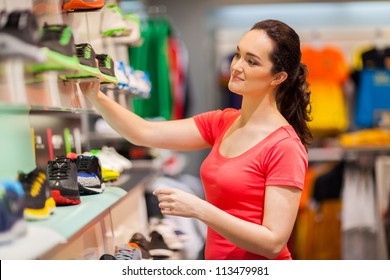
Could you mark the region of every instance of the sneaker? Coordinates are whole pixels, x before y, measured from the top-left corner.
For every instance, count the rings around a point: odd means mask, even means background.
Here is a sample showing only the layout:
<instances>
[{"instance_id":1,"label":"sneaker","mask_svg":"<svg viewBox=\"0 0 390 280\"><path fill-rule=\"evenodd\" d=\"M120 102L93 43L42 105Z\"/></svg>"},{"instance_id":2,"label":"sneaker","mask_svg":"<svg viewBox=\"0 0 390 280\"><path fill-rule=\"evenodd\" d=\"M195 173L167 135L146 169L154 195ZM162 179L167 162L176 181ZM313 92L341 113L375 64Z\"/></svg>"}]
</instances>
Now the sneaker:
<instances>
[{"instance_id":1,"label":"sneaker","mask_svg":"<svg viewBox=\"0 0 390 280\"><path fill-rule=\"evenodd\" d=\"M113 42L116 44L131 46L140 46L142 42L140 30L140 19L138 14L132 13L128 13L130 14L123 15L122 18L124 20L125 24L125 31L123 36L118 36L113 38Z\"/></svg>"},{"instance_id":2,"label":"sneaker","mask_svg":"<svg viewBox=\"0 0 390 280\"><path fill-rule=\"evenodd\" d=\"M64 11L69 11L88 10L92 10L101 9L104 5L104 0L63 0L62 9Z\"/></svg>"},{"instance_id":3,"label":"sneaker","mask_svg":"<svg viewBox=\"0 0 390 280\"><path fill-rule=\"evenodd\" d=\"M152 257L155 258L168 258L172 256L173 255L173 251L169 248L163 237L160 233L156 231L152 231L150 234L149 252Z\"/></svg>"},{"instance_id":4,"label":"sneaker","mask_svg":"<svg viewBox=\"0 0 390 280\"><path fill-rule=\"evenodd\" d=\"M147 260L152 259L152 258L149 252L149 243L146 239L144 235L140 233L134 233L131 238L130 237L129 243L133 243L137 244L141 251L142 257L143 260Z\"/></svg>"},{"instance_id":5,"label":"sneaker","mask_svg":"<svg viewBox=\"0 0 390 280\"><path fill-rule=\"evenodd\" d=\"M24 218L27 220L40 220L47 219L50 215L54 213L56 206L54 199L52 198L45 171L39 168L35 168L34 170L26 174L21 171L18 175L18 179L21 183L23 187L26 199L26 206L24 210Z\"/></svg>"},{"instance_id":6,"label":"sneaker","mask_svg":"<svg viewBox=\"0 0 390 280\"><path fill-rule=\"evenodd\" d=\"M163 222L166 219L158 219L157 223L151 220L150 225L150 230L152 231L156 231L163 236L164 240L169 248L170 249L174 251L178 251L183 249L184 248L184 244L183 243L176 234L175 231L175 227L171 224L173 223Z\"/></svg>"},{"instance_id":7,"label":"sneaker","mask_svg":"<svg viewBox=\"0 0 390 280\"><path fill-rule=\"evenodd\" d=\"M71 205L80 204L80 194L78 185L77 180L77 166L74 160L68 158L64 156L60 156L53 160L48 161L47 171L47 175L52 195L57 205Z\"/></svg>"},{"instance_id":8,"label":"sneaker","mask_svg":"<svg viewBox=\"0 0 390 280\"><path fill-rule=\"evenodd\" d=\"M102 36L107 37L111 37L129 35L129 33L126 29L126 22L124 21L122 13L120 8L115 4L112 4L105 7L102 12L101 27L101 32Z\"/></svg>"},{"instance_id":9,"label":"sneaker","mask_svg":"<svg viewBox=\"0 0 390 280\"><path fill-rule=\"evenodd\" d=\"M110 254L104 254L98 259L101 260L116 260L116 257Z\"/></svg>"},{"instance_id":10,"label":"sneaker","mask_svg":"<svg viewBox=\"0 0 390 280\"><path fill-rule=\"evenodd\" d=\"M98 61L98 66L100 71L102 75L102 83L110 83L117 84L118 80L115 74L114 63L112 59L109 55L105 54L99 54L95 56Z\"/></svg>"},{"instance_id":11,"label":"sneaker","mask_svg":"<svg viewBox=\"0 0 390 280\"><path fill-rule=\"evenodd\" d=\"M118 79L118 84L117 84L120 89L122 89L126 90L130 88L129 85L129 80L126 71L126 66L124 62L122 61L116 62L118 61L114 62L116 76Z\"/></svg>"},{"instance_id":12,"label":"sneaker","mask_svg":"<svg viewBox=\"0 0 390 280\"><path fill-rule=\"evenodd\" d=\"M23 236L27 233L27 222L23 217L23 213L25 206L25 197L22 185L18 180L1 180L0 183L0 245L3 243L7 243L13 241L13 240Z\"/></svg>"},{"instance_id":13,"label":"sneaker","mask_svg":"<svg viewBox=\"0 0 390 280\"><path fill-rule=\"evenodd\" d=\"M0 12L0 59L6 59L10 57L22 57L28 60L36 62L41 62L45 61L46 57L45 53L42 50L39 45L39 37L37 20L34 14L28 10L20 10L9 13L9 14L4 11Z\"/></svg>"},{"instance_id":14,"label":"sneaker","mask_svg":"<svg viewBox=\"0 0 390 280\"><path fill-rule=\"evenodd\" d=\"M142 260L141 251L139 248L134 247L134 244L126 243L128 244L122 244L118 246L115 247L115 258L118 260Z\"/></svg>"},{"instance_id":15,"label":"sneaker","mask_svg":"<svg viewBox=\"0 0 390 280\"><path fill-rule=\"evenodd\" d=\"M102 174L101 166L99 160L96 156L89 156L81 155L76 158L77 170L77 179L80 195L88 195L101 193L105 190L105 185L103 181Z\"/></svg>"},{"instance_id":16,"label":"sneaker","mask_svg":"<svg viewBox=\"0 0 390 280\"><path fill-rule=\"evenodd\" d=\"M117 152L117 151L114 147L104 146L103 146L101 150L101 153L106 154L107 156L112 158L112 160L120 164L124 170L128 170L132 168L133 165L131 161Z\"/></svg>"},{"instance_id":17,"label":"sneaker","mask_svg":"<svg viewBox=\"0 0 390 280\"><path fill-rule=\"evenodd\" d=\"M40 43L47 56L47 60L41 64L35 64L30 67L33 72L38 72L54 70L62 70L76 72L78 71L80 63L76 54L76 50L74 42L74 39L71 28L67 25L64 24L52 25L45 23L41 30L41 34Z\"/></svg>"},{"instance_id":18,"label":"sneaker","mask_svg":"<svg viewBox=\"0 0 390 280\"><path fill-rule=\"evenodd\" d=\"M99 77L101 76L101 73L99 69L96 64L95 56L96 56L95 52L91 45L87 43L82 43L80 44L76 44L75 46L79 62L79 70L78 72L74 74L70 74L61 76L61 78L66 79L76 79L80 78Z\"/></svg>"},{"instance_id":19,"label":"sneaker","mask_svg":"<svg viewBox=\"0 0 390 280\"><path fill-rule=\"evenodd\" d=\"M102 168L102 174L103 182L113 182L117 181L120 175L120 173L116 171L103 167Z\"/></svg>"}]
</instances>

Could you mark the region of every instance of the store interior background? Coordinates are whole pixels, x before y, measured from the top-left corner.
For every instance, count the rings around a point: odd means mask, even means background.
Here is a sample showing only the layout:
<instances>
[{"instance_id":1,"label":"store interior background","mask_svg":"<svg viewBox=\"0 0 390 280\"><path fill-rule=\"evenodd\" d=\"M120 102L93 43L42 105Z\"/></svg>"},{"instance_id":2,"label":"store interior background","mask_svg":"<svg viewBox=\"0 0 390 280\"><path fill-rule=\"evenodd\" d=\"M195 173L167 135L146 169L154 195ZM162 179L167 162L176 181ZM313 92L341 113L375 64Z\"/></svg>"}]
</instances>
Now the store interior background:
<instances>
[{"instance_id":1,"label":"store interior background","mask_svg":"<svg viewBox=\"0 0 390 280\"><path fill-rule=\"evenodd\" d=\"M226 56L234 50L241 36L257 21L272 18L281 20L292 26L300 36L302 43L338 46L342 50L348 63L352 68L353 54L357 47L368 45L390 45L390 1L266 1L202 0L192 1L162 0L108 0L107 3L118 3L124 12L135 12L145 17L154 16L167 17L171 23L176 36L182 40L188 52L188 80L190 89L189 106L186 116L191 116L205 111L223 108L226 103L226 93L221 89L219 81L221 72L221 66ZM293 233L294 256L298 259L344 259L341 248L345 236L342 236L340 220L340 200L325 211L336 211L328 221L321 224L317 224L317 228L305 229ZM14 125L22 127L23 134L13 135L13 139L0 139L0 147L13 147L3 153L18 155L9 159L11 164L0 161L0 179L19 169L31 170L33 156L30 148L29 129L26 123L26 116L15 113L12 120ZM309 149L311 164L336 163L344 161L344 153L337 145L337 133L322 139L316 139L313 147L321 149ZM362 251L368 248L374 248L371 252L354 256L361 256L365 259L389 259L381 227L381 234L365 248L358 248ZM184 152L187 159L184 172L195 176L199 176L199 167L208 151ZM32 0L17 1L0 0L0 8L23 8L31 6ZM311 226L303 219L319 219L323 216L303 211L299 217L302 225ZM388 155L390 151L389 147L381 147L380 154ZM320 147L323 143L335 145L337 149ZM0 127L8 127L7 119L0 120ZM378 149L368 151L365 155L377 155ZM86 30L84 23L80 20L79 31ZM122 205L121 211L117 210L117 216L122 215L126 205ZM34 1L54 3L60 0ZM387 197L380 201L382 205L387 203ZM17 137L18 145L12 143ZM143 212L139 221L147 214ZM116 224L120 225L122 220L118 219ZM369 232L367 239L373 240ZM7 110L5 105L0 110ZM304 231L312 235L306 236ZM60 18L53 21L61 22ZM378 208L376 214L380 216ZM133 206L132 210L137 211Z\"/></svg>"}]
</instances>

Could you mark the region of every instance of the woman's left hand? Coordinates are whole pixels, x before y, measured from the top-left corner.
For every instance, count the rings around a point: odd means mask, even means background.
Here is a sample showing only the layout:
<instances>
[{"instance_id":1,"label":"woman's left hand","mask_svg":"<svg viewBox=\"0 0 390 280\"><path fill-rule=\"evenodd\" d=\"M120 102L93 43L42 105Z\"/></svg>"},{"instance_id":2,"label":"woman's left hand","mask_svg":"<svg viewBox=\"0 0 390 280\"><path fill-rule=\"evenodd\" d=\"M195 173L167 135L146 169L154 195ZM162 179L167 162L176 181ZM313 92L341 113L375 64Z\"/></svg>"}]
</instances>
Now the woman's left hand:
<instances>
[{"instance_id":1,"label":"woman's left hand","mask_svg":"<svg viewBox=\"0 0 390 280\"><path fill-rule=\"evenodd\" d=\"M154 191L153 194L157 196L159 202L158 206L160 207L162 214L169 215L186 217L191 218L197 218L198 212L201 202L205 201L196 196L178 189L172 188L162 188Z\"/></svg>"}]
</instances>

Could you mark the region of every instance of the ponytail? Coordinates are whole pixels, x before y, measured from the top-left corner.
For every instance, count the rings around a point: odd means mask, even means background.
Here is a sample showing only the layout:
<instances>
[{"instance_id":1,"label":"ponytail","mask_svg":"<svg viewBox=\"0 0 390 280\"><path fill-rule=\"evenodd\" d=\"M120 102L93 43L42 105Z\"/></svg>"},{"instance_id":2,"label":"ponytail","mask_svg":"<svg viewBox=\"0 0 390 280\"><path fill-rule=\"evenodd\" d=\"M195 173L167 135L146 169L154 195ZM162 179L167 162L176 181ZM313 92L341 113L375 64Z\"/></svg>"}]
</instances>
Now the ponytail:
<instances>
[{"instance_id":1,"label":"ponytail","mask_svg":"<svg viewBox=\"0 0 390 280\"><path fill-rule=\"evenodd\" d=\"M310 92L306 77L307 75L307 68L305 64L300 63L296 76L286 81L279 89L276 96L277 105L279 110L286 120L291 124L298 135L302 143L306 146L310 145L313 137L309 128L308 127L307 122L311 121L311 115Z\"/></svg>"}]
</instances>

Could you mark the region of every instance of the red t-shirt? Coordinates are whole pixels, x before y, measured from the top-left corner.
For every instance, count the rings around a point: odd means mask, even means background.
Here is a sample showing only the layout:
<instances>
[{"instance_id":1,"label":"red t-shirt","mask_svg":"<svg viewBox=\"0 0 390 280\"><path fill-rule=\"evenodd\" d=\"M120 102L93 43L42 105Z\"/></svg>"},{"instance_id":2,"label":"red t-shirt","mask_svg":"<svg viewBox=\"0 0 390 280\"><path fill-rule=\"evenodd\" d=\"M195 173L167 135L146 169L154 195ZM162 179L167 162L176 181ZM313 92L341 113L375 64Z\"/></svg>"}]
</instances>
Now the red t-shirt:
<instances>
[{"instance_id":1,"label":"red t-shirt","mask_svg":"<svg viewBox=\"0 0 390 280\"><path fill-rule=\"evenodd\" d=\"M265 190L266 186L292 186L303 189L305 174L308 164L307 153L297 134L291 126L283 126L273 132L249 150L234 158L226 158L219 153L221 141L225 133L239 115L241 111L234 109L226 109L222 111L217 110L197 115L193 118L203 138L213 147L201 166L200 174L205 191L206 200L215 206L238 218L257 224L262 224L263 216ZM212 229L208 228L205 254L205 258L210 260L223 259L266 259L265 257L248 252L238 247ZM286 246L276 259L291 259L291 254Z\"/></svg>"}]
</instances>

